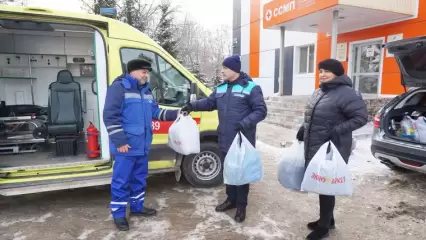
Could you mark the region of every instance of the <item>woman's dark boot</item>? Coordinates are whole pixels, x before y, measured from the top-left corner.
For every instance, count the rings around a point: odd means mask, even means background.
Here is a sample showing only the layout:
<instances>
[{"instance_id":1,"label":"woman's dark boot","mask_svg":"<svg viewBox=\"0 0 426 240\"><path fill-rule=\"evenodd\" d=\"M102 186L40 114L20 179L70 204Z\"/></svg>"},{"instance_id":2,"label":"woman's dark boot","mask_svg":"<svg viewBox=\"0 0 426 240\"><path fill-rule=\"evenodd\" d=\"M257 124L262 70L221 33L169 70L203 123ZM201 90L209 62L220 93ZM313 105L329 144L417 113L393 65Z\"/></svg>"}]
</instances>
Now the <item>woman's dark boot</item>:
<instances>
[{"instance_id":1,"label":"woman's dark boot","mask_svg":"<svg viewBox=\"0 0 426 240\"><path fill-rule=\"evenodd\" d=\"M216 207L215 210L217 212L223 212L236 208L236 204L228 200L226 200L226 201Z\"/></svg>"},{"instance_id":2,"label":"woman's dark boot","mask_svg":"<svg viewBox=\"0 0 426 240\"><path fill-rule=\"evenodd\" d=\"M240 223L244 221L246 216L246 208L237 208L236 214L234 219L235 219L236 222Z\"/></svg>"},{"instance_id":3,"label":"woman's dark boot","mask_svg":"<svg viewBox=\"0 0 426 240\"><path fill-rule=\"evenodd\" d=\"M319 220L316 220L318 221L308 223L307 225L308 229L313 230L315 230L319 225ZM331 221L330 225L330 229L335 229L335 222L334 217Z\"/></svg>"},{"instance_id":4,"label":"woman's dark boot","mask_svg":"<svg viewBox=\"0 0 426 240\"><path fill-rule=\"evenodd\" d=\"M322 226L318 226L315 230L310 233L306 238L308 240L320 240L325 238L329 236L329 228L323 227Z\"/></svg>"}]
</instances>

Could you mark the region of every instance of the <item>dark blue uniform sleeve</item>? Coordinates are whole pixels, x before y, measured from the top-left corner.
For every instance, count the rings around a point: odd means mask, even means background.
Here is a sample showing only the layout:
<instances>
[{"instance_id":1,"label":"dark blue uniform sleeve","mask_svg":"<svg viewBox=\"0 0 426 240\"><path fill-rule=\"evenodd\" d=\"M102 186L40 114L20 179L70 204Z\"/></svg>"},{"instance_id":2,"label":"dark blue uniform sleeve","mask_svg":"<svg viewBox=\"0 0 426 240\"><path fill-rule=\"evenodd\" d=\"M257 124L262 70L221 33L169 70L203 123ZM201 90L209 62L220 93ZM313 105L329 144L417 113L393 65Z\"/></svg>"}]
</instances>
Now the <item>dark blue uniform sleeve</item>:
<instances>
[{"instance_id":1,"label":"dark blue uniform sleeve","mask_svg":"<svg viewBox=\"0 0 426 240\"><path fill-rule=\"evenodd\" d=\"M217 109L216 100L216 96L215 98L216 92L216 90L215 90L206 98L196 101L191 102L191 105L193 109L193 111L213 111Z\"/></svg>"},{"instance_id":2,"label":"dark blue uniform sleeve","mask_svg":"<svg viewBox=\"0 0 426 240\"><path fill-rule=\"evenodd\" d=\"M255 86L257 87L254 87L250 94L249 99L249 103L252 110L252 112L240 122L244 129L247 129L255 127L258 123L265 119L267 115L267 109L266 104L264 100L263 94L260 86Z\"/></svg>"},{"instance_id":3,"label":"dark blue uniform sleeve","mask_svg":"<svg viewBox=\"0 0 426 240\"><path fill-rule=\"evenodd\" d=\"M127 144L127 138L123 130L121 123L121 112L122 104L124 100L124 92L122 87L120 83L113 83L108 89L107 91L105 104L103 112L103 120L108 132L109 137L112 142L117 148L123 146Z\"/></svg>"},{"instance_id":4,"label":"dark blue uniform sleeve","mask_svg":"<svg viewBox=\"0 0 426 240\"><path fill-rule=\"evenodd\" d=\"M156 102L157 101L153 101L152 106L152 115L153 119L160 121L175 121L179 113L179 110L172 110L160 108Z\"/></svg>"}]
</instances>

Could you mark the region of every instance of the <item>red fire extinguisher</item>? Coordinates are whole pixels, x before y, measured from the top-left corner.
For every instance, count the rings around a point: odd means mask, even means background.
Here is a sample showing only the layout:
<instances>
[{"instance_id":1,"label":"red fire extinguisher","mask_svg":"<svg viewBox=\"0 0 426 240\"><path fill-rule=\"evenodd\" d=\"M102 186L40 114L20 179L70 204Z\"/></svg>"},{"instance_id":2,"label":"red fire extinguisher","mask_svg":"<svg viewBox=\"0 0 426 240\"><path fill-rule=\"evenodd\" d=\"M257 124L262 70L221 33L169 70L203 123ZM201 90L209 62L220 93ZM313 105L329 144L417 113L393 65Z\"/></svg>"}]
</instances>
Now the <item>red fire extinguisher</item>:
<instances>
[{"instance_id":1,"label":"red fire extinguisher","mask_svg":"<svg viewBox=\"0 0 426 240\"><path fill-rule=\"evenodd\" d=\"M92 122L89 122L90 124L88 128L87 129L87 139L88 137L87 146L87 154L89 158L96 158L100 156L99 146L98 139L99 133L98 129L94 126Z\"/></svg>"}]
</instances>

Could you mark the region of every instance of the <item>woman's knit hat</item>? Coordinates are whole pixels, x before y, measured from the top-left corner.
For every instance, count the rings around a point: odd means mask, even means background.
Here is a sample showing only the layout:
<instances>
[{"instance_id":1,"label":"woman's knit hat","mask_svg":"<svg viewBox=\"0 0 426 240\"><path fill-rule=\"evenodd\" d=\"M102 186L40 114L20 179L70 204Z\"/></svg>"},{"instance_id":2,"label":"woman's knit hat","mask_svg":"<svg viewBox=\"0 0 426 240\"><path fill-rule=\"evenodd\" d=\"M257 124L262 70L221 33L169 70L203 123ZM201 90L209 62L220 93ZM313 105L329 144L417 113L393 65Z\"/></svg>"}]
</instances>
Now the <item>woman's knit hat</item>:
<instances>
[{"instance_id":1,"label":"woman's knit hat","mask_svg":"<svg viewBox=\"0 0 426 240\"><path fill-rule=\"evenodd\" d=\"M318 68L321 69L327 70L331 72L337 76L340 76L344 74L344 68L341 62L335 59L327 59L322 61L318 64Z\"/></svg>"}]
</instances>

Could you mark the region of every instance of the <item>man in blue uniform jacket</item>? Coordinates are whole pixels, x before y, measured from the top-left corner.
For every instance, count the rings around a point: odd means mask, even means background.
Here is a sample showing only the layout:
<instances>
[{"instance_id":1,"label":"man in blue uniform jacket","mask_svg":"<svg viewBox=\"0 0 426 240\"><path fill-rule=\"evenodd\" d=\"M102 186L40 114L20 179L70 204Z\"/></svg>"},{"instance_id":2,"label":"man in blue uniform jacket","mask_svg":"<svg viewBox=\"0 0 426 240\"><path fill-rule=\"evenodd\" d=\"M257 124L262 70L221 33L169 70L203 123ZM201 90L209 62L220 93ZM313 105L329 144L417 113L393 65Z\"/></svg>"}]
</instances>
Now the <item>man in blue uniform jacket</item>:
<instances>
[{"instance_id":1,"label":"man in blue uniform jacket","mask_svg":"<svg viewBox=\"0 0 426 240\"><path fill-rule=\"evenodd\" d=\"M148 80L151 69L151 63L143 59L135 59L128 62L127 67L127 73L117 78L107 90L106 100L103 115L104 123L109 133L110 145L110 150L115 158L111 188L112 200L110 204L111 211L115 224L119 230L128 230L129 226L126 217L126 207L129 202L131 215L148 216L156 215L156 210L144 207L146 180L148 172L148 156L152 139L152 120L169 121L175 120L180 110L172 110L160 109L153 97Z\"/></svg>"},{"instance_id":2,"label":"man in blue uniform jacket","mask_svg":"<svg viewBox=\"0 0 426 240\"><path fill-rule=\"evenodd\" d=\"M225 81L217 86L214 92L207 98L190 103L181 110L182 112L201 111L209 111L218 110L219 120L218 134L219 138L219 145L224 157L226 155L237 133L241 131L251 143L255 147L256 133L256 125L263 120L264 120L267 114L267 109L260 86L253 82L249 76L241 71L241 64L239 56L235 55L224 59L222 73ZM238 223L245 220L247 203L249 190L249 184L239 186L226 185L227 201L216 207L216 211L223 212L237 207L235 219Z\"/></svg>"}]
</instances>

